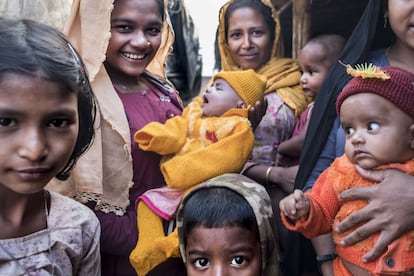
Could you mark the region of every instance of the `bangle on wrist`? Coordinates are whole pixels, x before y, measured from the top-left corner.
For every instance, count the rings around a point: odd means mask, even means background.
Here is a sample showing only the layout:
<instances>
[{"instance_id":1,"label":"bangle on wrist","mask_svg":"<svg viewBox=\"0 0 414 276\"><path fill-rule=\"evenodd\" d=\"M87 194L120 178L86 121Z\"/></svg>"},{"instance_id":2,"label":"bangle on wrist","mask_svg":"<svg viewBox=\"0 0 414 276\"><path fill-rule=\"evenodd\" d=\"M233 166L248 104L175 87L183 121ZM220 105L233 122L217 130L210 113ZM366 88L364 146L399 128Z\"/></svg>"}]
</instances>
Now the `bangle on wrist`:
<instances>
[{"instance_id":1,"label":"bangle on wrist","mask_svg":"<svg viewBox=\"0 0 414 276\"><path fill-rule=\"evenodd\" d=\"M273 168L273 166L269 166L266 171L265 180L265 185L267 186L269 182L269 177L271 172Z\"/></svg>"},{"instance_id":2,"label":"bangle on wrist","mask_svg":"<svg viewBox=\"0 0 414 276\"><path fill-rule=\"evenodd\" d=\"M331 253L333 254L318 255L316 258L318 271L322 274L321 269L322 264L326 262L330 262L334 260L338 255L335 253Z\"/></svg>"}]
</instances>

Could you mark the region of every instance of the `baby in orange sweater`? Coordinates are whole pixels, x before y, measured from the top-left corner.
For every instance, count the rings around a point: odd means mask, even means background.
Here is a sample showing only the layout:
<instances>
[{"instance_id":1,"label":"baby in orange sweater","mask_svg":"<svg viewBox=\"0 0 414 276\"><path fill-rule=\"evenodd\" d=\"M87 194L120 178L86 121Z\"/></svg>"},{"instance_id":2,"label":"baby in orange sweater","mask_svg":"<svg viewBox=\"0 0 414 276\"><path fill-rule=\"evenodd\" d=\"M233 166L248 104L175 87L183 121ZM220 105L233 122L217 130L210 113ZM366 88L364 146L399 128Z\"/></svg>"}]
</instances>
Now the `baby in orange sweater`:
<instances>
[{"instance_id":1,"label":"baby in orange sweater","mask_svg":"<svg viewBox=\"0 0 414 276\"><path fill-rule=\"evenodd\" d=\"M400 170L409 174L414 174L414 75L401 69L390 66L379 68L371 65L357 66L356 70L347 65L347 72L354 76L338 97L336 108L343 128L346 134L345 154L335 160L329 168L323 172L316 182L311 192L304 193L299 189L279 202L282 219L287 228L294 231L298 231L308 238L327 233L335 229L336 225L352 213L366 205L364 200L356 200L343 202L339 201L338 196L341 192L353 187L369 186L376 184L361 177L355 169L356 165L366 169L378 169L391 168ZM390 245L387 250L374 262L362 262L362 257L373 245L378 238L378 234L370 236L361 242L349 247L340 246L340 240L351 231L340 234L334 231L333 235L338 257L333 261L334 275L378 275L404 273L414 273L414 231L404 235Z\"/></svg>"}]
</instances>

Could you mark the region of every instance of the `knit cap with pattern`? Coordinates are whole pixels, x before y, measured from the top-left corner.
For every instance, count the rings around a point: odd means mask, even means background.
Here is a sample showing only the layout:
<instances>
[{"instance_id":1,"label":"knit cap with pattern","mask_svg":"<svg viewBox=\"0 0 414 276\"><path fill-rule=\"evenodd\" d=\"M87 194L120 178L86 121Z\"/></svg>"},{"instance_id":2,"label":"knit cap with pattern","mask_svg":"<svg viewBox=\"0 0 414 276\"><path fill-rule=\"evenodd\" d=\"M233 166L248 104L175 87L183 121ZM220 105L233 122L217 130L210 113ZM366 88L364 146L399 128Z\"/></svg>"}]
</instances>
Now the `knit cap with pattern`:
<instances>
[{"instance_id":1,"label":"knit cap with pattern","mask_svg":"<svg viewBox=\"0 0 414 276\"><path fill-rule=\"evenodd\" d=\"M213 81L219 78L224 79L231 86L244 102L248 106L254 106L257 101L261 101L263 98L267 80L265 76L258 74L252 69L247 70L233 71L222 71L218 73L214 76Z\"/></svg>"},{"instance_id":2,"label":"knit cap with pattern","mask_svg":"<svg viewBox=\"0 0 414 276\"><path fill-rule=\"evenodd\" d=\"M388 79L355 77L349 81L337 98L336 108L339 116L340 108L343 102L347 97L360 93L372 93L383 97L392 103L413 118L414 118L414 74L397 67L391 66L387 66L379 68L391 78Z\"/></svg>"}]
</instances>

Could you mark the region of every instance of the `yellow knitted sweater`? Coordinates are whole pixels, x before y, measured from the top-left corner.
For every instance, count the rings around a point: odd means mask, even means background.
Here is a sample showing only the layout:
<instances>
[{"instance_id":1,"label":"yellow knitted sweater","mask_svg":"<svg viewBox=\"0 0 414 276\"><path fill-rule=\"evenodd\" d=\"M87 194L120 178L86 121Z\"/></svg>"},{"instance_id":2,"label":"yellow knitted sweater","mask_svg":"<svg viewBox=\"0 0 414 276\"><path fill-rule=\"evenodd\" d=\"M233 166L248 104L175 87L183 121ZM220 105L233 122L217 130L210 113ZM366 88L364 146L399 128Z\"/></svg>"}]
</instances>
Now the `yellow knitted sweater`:
<instances>
[{"instance_id":1,"label":"yellow knitted sweater","mask_svg":"<svg viewBox=\"0 0 414 276\"><path fill-rule=\"evenodd\" d=\"M231 109L220 117L202 117L202 99L198 97L184 109L182 116L177 116L170 119L164 124L154 122L150 123L136 133L134 137L140 148L146 151L152 151L165 156L161 162L161 170L169 188L187 189L206 180L224 173L239 173L252 151L254 137L247 116L247 109Z\"/></svg>"}]
</instances>

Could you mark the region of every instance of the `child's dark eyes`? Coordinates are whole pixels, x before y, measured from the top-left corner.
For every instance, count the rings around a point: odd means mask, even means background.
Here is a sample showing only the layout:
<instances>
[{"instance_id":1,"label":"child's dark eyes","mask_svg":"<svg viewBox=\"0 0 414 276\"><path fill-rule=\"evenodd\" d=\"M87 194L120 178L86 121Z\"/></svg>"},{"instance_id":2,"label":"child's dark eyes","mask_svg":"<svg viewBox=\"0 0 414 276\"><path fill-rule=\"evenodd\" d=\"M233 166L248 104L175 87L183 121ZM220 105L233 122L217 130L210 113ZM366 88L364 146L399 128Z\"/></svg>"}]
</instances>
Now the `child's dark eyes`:
<instances>
[{"instance_id":1,"label":"child's dark eyes","mask_svg":"<svg viewBox=\"0 0 414 276\"><path fill-rule=\"evenodd\" d=\"M307 68L305 71L304 69L305 73L306 73L310 75L311 77L315 72L316 71L311 68Z\"/></svg>"},{"instance_id":2,"label":"child's dark eyes","mask_svg":"<svg viewBox=\"0 0 414 276\"><path fill-rule=\"evenodd\" d=\"M354 129L351 127L343 127L344 130L346 135L352 135L354 133Z\"/></svg>"},{"instance_id":3,"label":"child's dark eyes","mask_svg":"<svg viewBox=\"0 0 414 276\"><path fill-rule=\"evenodd\" d=\"M223 90L221 86L222 85L216 85L216 90L220 91Z\"/></svg>"},{"instance_id":4,"label":"child's dark eyes","mask_svg":"<svg viewBox=\"0 0 414 276\"><path fill-rule=\"evenodd\" d=\"M245 262L246 264L246 258L242 256L237 256L233 258L232 257L231 264L231 265L235 265L239 266L244 264Z\"/></svg>"},{"instance_id":5,"label":"child's dark eyes","mask_svg":"<svg viewBox=\"0 0 414 276\"><path fill-rule=\"evenodd\" d=\"M149 33L153 35L157 35L161 33L161 27L151 27L153 28L149 28L148 31Z\"/></svg>"},{"instance_id":6,"label":"child's dark eyes","mask_svg":"<svg viewBox=\"0 0 414 276\"><path fill-rule=\"evenodd\" d=\"M234 256L236 257L231 257L229 264L231 266L236 268L237 267L245 267L248 261L246 257L240 256ZM195 268L200 269L204 269L210 266L210 263L208 259L206 258L197 258L192 261L192 262Z\"/></svg>"},{"instance_id":7,"label":"child's dark eyes","mask_svg":"<svg viewBox=\"0 0 414 276\"><path fill-rule=\"evenodd\" d=\"M209 263L208 259L204 258L199 258L197 259L193 261L195 262L193 262L195 266L195 267L200 268L202 268L206 267Z\"/></svg>"},{"instance_id":8,"label":"child's dark eyes","mask_svg":"<svg viewBox=\"0 0 414 276\"><path fill-rule=\"evenodd\" d=\"M67 119L54 119L50 121L49 126L57 128L61 128L69 126L71 123L71 121Z\"/></svg>"},{"instance_id":9,"label":"child's dark eyes","mask_svg":"<svg viewBox=\"0 0 414 276\"><path fill-rule=\"evenodd\" d=\"M15 120L8 118L0 118L0 127L10 127L14 125L15 125L16 121L15 123Z\"/></svg>"},{"instance_id":10,"label":"child's dark eyes","mask_svg":"<svg viewBox=\"0 0 414 276\"><path fill-rule=\"evenodd\" d=\"M66 119L53 119L46 123L47 128L48 127L57 128L63 128L67 127L72 124L72 120ZM15 119L7 118L0 118L0 128L13 127L15 127L18 123Z\"/></svg>"},{"instance_id":11,"label":"child's dark eyes","mask_svg":"<svg viewBox=\"0 0 414 276\"><path fill-rule=\"evenodd\" d=\"M378 123L370 122L369 124L368 122L367 129L369 131L374 131L378 130L380 126L379 125Z\"/></svg>"},{"instance_id":12,"label":"child's dark eyes","mask_svg":"<svg viewBox=\"0 0 414 276\"><path fill-rule=\"evenodd\" d=\"M113 25L111 28L115 30L120 33L130 33L134 32L135 28L131 25L125 24L121 24L119 25ZM162 26L157 26L155 27L150 27L145 30L147 33L148 34L152 36L156 36L160 34Z\"/></svg>"},{"instance_id":13,"label":"child's dark eyes","mask_svg":"<svg viewBox=\"0 0 414 276\"><path fill-rule=\"evenodd\" d=\"M374 132L378 130L380 128L380 124L373 122L368 122L366 128L369 132ZM346 135L352 135L355 131L355 129L351 127L347 127L343 126L344 132L345 130Z\"/></svg>"},{"instance_id":14,"label":"child's dark eyes","mask_svg":"<svg viewBox=\"0 0 414 276\"><path fill-rule=\"evenodd\" d=\"M120 32L127 33L132 31L133 29L130 25L126 25L122 24L124 25L118 25L112 26L112 29L115 29Z\"/></svg>"}]
</instances>

